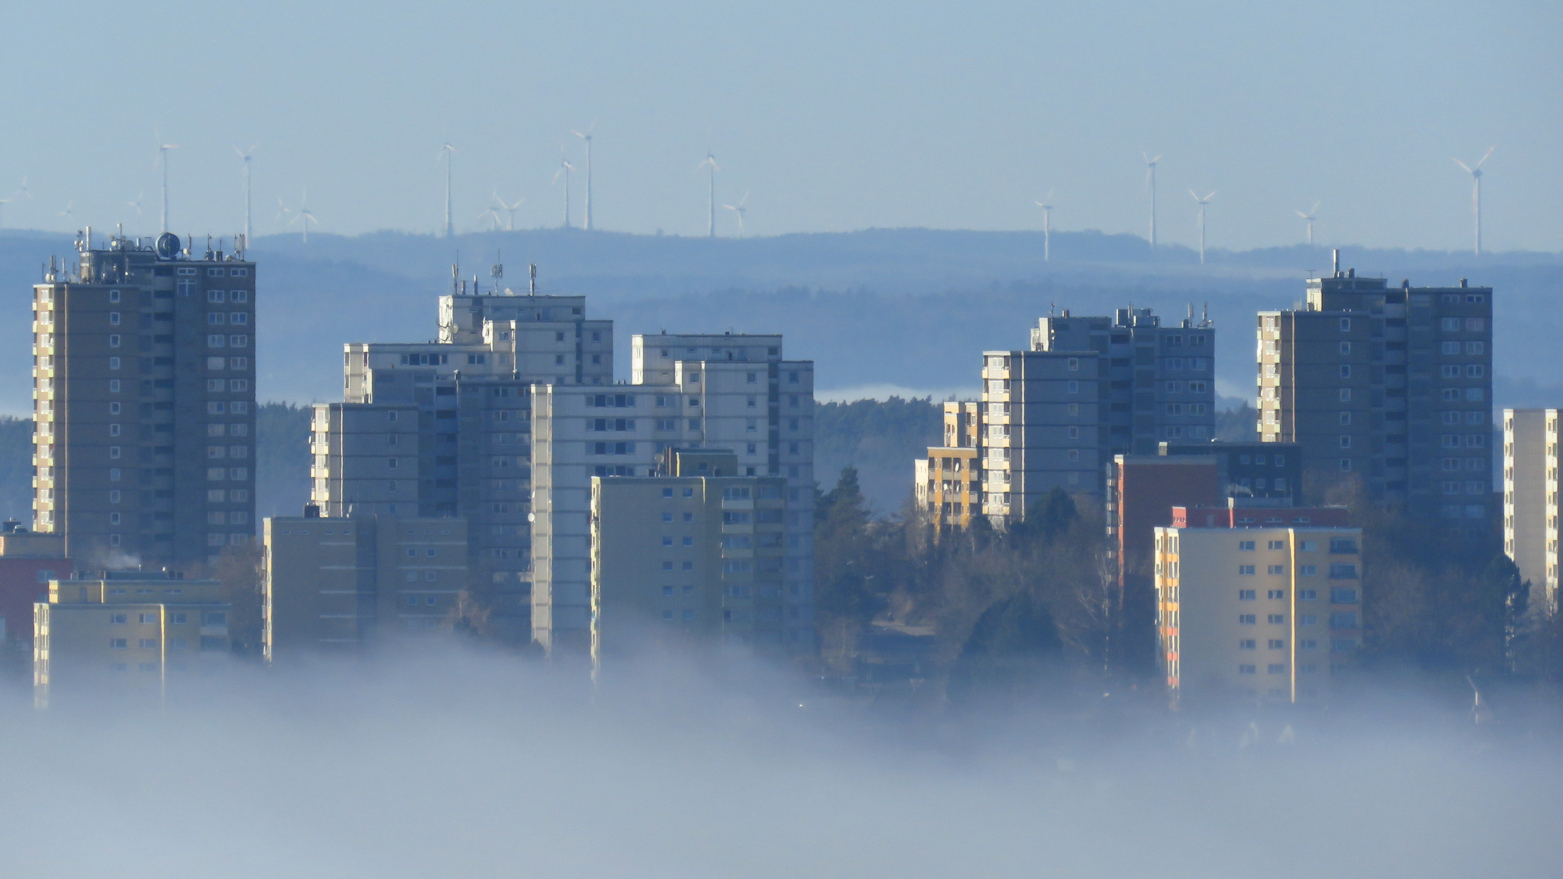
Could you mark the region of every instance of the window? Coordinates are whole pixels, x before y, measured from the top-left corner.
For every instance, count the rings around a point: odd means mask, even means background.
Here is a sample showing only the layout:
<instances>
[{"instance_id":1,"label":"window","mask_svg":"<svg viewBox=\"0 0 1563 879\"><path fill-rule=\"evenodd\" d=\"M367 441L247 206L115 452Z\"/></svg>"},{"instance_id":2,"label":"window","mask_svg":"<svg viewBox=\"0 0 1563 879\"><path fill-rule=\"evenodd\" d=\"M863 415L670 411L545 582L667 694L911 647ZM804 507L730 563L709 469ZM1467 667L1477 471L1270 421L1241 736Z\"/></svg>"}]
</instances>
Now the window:
<instances>
[{"instance_id":1,"label":"window","mask_svg":"<svg viewBox=\"0 0 1563 879\"><path fill-rule=\"evenodd\" d=\"M1274 600L1284 600L1285 596L1285 589L1273 589L1267 591L1267 599Z\"/></svg>"},{"instance_id":2,"label":"window","mask_svg":"<svg viewBox=\"0 0 1563 879\"><path fill-rule=\"evenodd\" d=\"M1240 551L1255 551L1255 542L1250 540L1246 540L1244 541L1240 541L1239 546Z\"/></svg>"},{"instance_id":3,"label":"window","mask_svg":"<svg viewBox=\"0 0 1563 879\"><path fill-rule=\"evenodd\" d=\"M1344 364L1339 367L1339 376L1342 378L1351 378L1351 366L1348 364Z\"/></svg>"},{"instance_id":4,"label":"window","mask_svg":"<svg viewBox=\"0 0 1563 879\"><path fill-rule=\"evenodd\" d=\"M1267 569L1267 574L1272 575L1283 575L1285 572L1284 566L1280 565L1270 565Z\"/></svg>"},{"instance_id":5,"label":"window","mask_svg":"<svg viewBox=\"0 0 1563 879\"><path fill-rule=\"evenodd\" d=\"M1341 318L1339 322L1339 328L1341 332L1350 332L1351 328L1351 318Z\"/></svg>"},{"instance_id":6,"label":"window","mask_svg":"<svg viewBox=\"0 0 1563 879\"><path fill-rule=\"evenodd\" d=\"M1239 599L1242 601L1250 601L1256 599L1256 590L1248 589L1241 589L1239 592Z\"/></svg>"},{"instance_id":7,"label":"window","mask_svg":"<svg viewBox=\"0 0 1563 879\"><path fill-rule=\"evenodd\" d=\"M1252 650L1256 649L1256 641L1253 639L1240 639L1239 644L1239 648L1245 650Z\"/></svg>"},{"instance_id":8,"label":"window","mask_svg":"<svg viewBox=\"0 0 1563 879\"><path fill-rule=\"evenodd\" d=\"M1073 394L1079 393L1079 381L1069 381L1067 384L1068 393Z\"/></svg>"},{"instance_id":9,"label":"window","mask_svg":"<svg viewBox=\"0 0 1563 879\"><path fill-rule=\"evenodd\" d=\"M1343 356L1349 356L1351 353L1351 342L1347 341L1343 341L1339 343L1339 353Z\"/></svg>"},{"instance_id":10,"label":"window","mask_svg":"<svg viewBox=\"0 0 1563 879\"><path fill-rule=\"evenodd\" d=\"M1267 673L1273 675L1285 673L1286 667L1284 663L1272 663L1267 665Z\"/></svg>"},{"instance_id":11,"label":"window","mask_svg":"<svg viewBox=\"0 0 1563 879\"><path fill-rule=\"evenodd\" d=\"M1252 625L1256 624L1256 616L1253 614L1243 614L1239 616L1239 625Z\"/></svg>"},{"instance_id":12,"label":"window","mask_svg":"<svg viewBox=\"0 0 1563 879\"><path fill-rule=\"evenodd\" d=\"M1246 675L1251 675L1256 674L1256 665L1250 664L1239 664L1239 674Z\"/></svg>"},{"instance_id":13,"label":"window","mask_svg":"<svg viewBox=\"0 0 1563 879\"><path fill-rule=\"evenodd\" d=\"M1269 614L1267 617L1267 624L1277 625L1284 624L1285 619L1283 614Z\"/></svg>"},{"instance_id":14,"label":"window","mask_svg":"<svg viewBox=\"0 0 1563 879\"><path fill-rule=\"evenodd\" d=\"M1330 589L1330 602L1336 604L1353 604L1357 602L1358 598L1358 591L1354 588L1336 587Z\"/></svg>"},{"instance_id":15,"label":"window","mask_svg":"<svg viewBox=\"0 0 1563 879\"><path fill-rule=\"evenodd\" d=\"M1278 540L1272 540L1267 542L1267 550L1281 550L1285 548L1284 541Z\"/></svg>"}]
</instances>

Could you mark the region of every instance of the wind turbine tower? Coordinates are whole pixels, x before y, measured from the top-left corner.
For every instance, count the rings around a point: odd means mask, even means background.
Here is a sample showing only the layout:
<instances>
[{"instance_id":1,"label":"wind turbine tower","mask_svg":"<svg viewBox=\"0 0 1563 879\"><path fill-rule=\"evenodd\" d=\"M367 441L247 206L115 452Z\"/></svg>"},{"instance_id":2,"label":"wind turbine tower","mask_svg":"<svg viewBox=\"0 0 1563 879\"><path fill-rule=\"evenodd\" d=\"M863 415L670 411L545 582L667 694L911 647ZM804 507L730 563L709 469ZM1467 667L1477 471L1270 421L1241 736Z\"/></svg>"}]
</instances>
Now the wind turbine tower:
<instances>
[{"instance_id":1,"label":"wind turbine tower","mask_svg":"<svg viewBox=\"0 0 1563 879\"><path fill-rule=\"evenodd\" d=\"M1474 230L1474 252L1476 256L1481 256L1481 239L1482 235L1481 212L1481 188L1482 166L1495 149L1495 146L1490 148L1474 166L1469 166L1457 158L1453 160L1473 178L1473 192L1472 197L1475 229Z\"/></svg>"},{"instance_id":2,"label":"wind turbine tower","mask_svg":"<svg viewBox=\"0 0 1563 879\"><path fill-rule=\"evenodd\" d=\"M697 168L705 167L709 168L708 201L709 208L708 229L708 237L715 238L715 209L716 205L714 197L714 176L718 168L717 162L709 151L707 155Z\"/></svg>"},{"instance_id":3,"label":"wind turbine tower","mask_svg":"<svg viewBox=\"0 0 1563 879\"><path fill-rule=\"evenodd\" d=\"M445 205L445 237L450 238L454 236L452 210L452 156L456 150L450 143L445 142L437 159L444 158L447 168L447 181Z\"/></svg>"},{"instance_id":4,"label":"wind turbine tower","mask_svg":"<svg viewBox=\"0 0 1563 879\"><path fill-rule=\"evenodd\" d=\"M586 133L575 131L571 132L584 140L585 148L585 171L586 175L585 188L584 218L583 227L586 231L592 231L592 135L589 129Z\"/></svg>"},{"instance_id":5,"label":"wind turbine tower","mask_svg":"<svg viewBox=\"0 0 1563 879\"><path fill-rule=\"evenodd\" d=\"M244 237L247 245L251 237L251 174L250 161L256 145L252 145L249 151L242 151L237 146L233 147L243 162L243 173L245 196Z\"/></svg>"},{"instance_id":6,"label":"wind turbine tower","mask_svg":"<svg viewBox=\"0 0 1563 879\"><path fill-rule=\"evenodd\" d=\"M1146 181L1150 196L1150 210L1149 243L1153 250L1157 245L1156 222L1156 170L1157 164L1162 156L1159 155L1152 160L1144 150L1141 155L1145 158L1148 171Z\"/></svg>"},{"instance_id":7,"label":"wind turbine tower","mask_svg":"<svg viewBox=\"0 0 1563 879\"><path fill-rule=\"evenodd\" d=\"M168 151L178 147L178 144L162 143L159 135L158 138L160 155L159 160L162 171L162 208L161 231L165 233L169 231L169 198Z\"/></svg>"},{"instance_id":8,"label":"wind turbine tower","mask_svg":"<svg viewBox=\"0 0 1563 879\"><path fill-rule=\"evenodd\" d=\"M1050 212L1053 205L1039 201L1035 201L1035 204L1043 210L1044 218L1044 261L1050 261ZM1050 189L1047 199L1051 201L1053 193Z\"/></svg>"},{"instance_id":9,"label":"wind turbine tower","mask_svg":"<svg viewBox=\"0 0 1563 879\"><path fill-rule=\"evenodd\" d=\"M1206 218L1206 206L1216 193L1213 191L1202 199L1194 191L1190 189L1190 194L1199 206L1199 255L1201 264L1205 264Z\"/></svg>"},{"instance_id":10,"label":"wind turbine tower","mask_svg":"<svg viewBox=\"0 0 1563 879\"><path fill-rule=\"evenodd\" d=\"M1296 211L1299 217L1306 221L1306 239L1307 245L1311 247L1314 243L1313 229L1317 210L1321 202L1316 202L1312 209L1306 213L1302 211Z\"/></svg>"},{"instance_id":11,"label":"wind turbine tower","mask_svg":"<svg viewBox=\"0 0 1563 879\"><path fill-rule=\"evenodd\" d=\"M561 161L561 166L556 172L551 183L556 183L562 174L564 181L564 214L562 227L567 228L571 227L570 218L570 173L574 170L574 166L566 159Z\"/></svg>"}]
</instances>

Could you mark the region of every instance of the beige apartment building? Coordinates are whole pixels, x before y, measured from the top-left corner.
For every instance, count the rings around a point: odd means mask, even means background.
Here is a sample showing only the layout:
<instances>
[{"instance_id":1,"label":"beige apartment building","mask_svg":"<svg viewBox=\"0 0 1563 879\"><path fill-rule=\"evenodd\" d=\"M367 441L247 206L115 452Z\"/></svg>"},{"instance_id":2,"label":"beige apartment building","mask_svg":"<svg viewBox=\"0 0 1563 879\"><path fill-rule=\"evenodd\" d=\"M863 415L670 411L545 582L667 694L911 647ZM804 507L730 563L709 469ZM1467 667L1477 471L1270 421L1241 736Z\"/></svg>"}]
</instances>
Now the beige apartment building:
<instances>
[{"instance_id":1,"label":"beige apartment building","mask_svg":"<svg viewBox=\"0 0 1563 879\"><path fill-rule=\"evenodd\" d=\"M264 654L268 661L286 661L309 655L361 652L376 643L429 632L447 623L468 583L466 522L458 518L401 518L360 514L350 518L321 517L312 506L303 517L276 517L265 520Z\"/></svg>"},{"instance_id":2,"label":"beige apartment building","mask_svg":"<svg viewBox=\"0 0 1563 879\"><path fill-rule=\"evenodd\" d=\"M221 584L214 580L188 580L164 573L138 571L106 572L103 578L51 580L47 601L35 605L33 642L35 699L44 707L56 692L89 690L164 692L171 676L209 669L227 658L231 649L228 625L229 604L222 597Z\"/></svg>"},{"instance_id":3,"label":"beige apartment building","mask_svg":"<svg viewBox=\"0 0 1563 879\"><path fill-rule=\"evenodd\" d=\"M1559 502L1558 409L1504 409L1503 414L1503 529L1504 551L1518 567L1522 578L1531 582L1530 608L1533 613L1548 615L1557 610L1559 575L1559 519L1563 509Z\"/></svg>"},{"instance_id":4,"label":"beige apartment building","mask_svg":"<svg viewBox=\"0 0 1563 879\"><path fill-rule=\"evenodd\" d=\"M973 402L945 402L944 407L944 446L928 448L927 457L914 462L914 502L926 515L937 535L953 528L963 529L970 526L972 515L980 514L982 454L980 404Z\"/></svg>"},{"instance_id":5,"label":"beige apartment building","mask_svg":"<svg viewBox=\"0 0 1563 879\"><path fill-rule=\"evenodd\" d=\"M198 254L167 233L151 245L142 239L111 237L104 249L95 247L90 229L78 238L75 265L53 263L33 292L35 530L63 535L67 554L80 564L107 567L128 559L159 566L209 561L227 546L254 540L255 263L210 247Z\"/></svg>"},{"instance_id":6,"label":"beige apartment building","mask_svg":"<svg viewBox=\"0 0 1563 879\"><path fill-rule=\"evenodd\" d=\"M1176 701L1235 699L1287 703L1327 701L1336 679L1350 668L1361 640L1360 529L1327 527L1187 527L1188 520L1203 520L1180 508L1174 511L1174 526L1155 528L1155 574L1158 640L1168 688Z\"/></svg>"},{"instance_id":7,"label":"beige apartment building","mask_svg":"<svg viewBox=\"0 0 1563 879\"><path fill-rule=\"evenodd\" d=\"M778 654L787 648L786 632L802 623L799 604L786 600L787 514L789 507L785 477L733 475L741 469L737 456L728 450L670 449L660 455L652 477L592 477L591 651L595 662L612 653L629 653L638 642L668 643L692 639L742 644Z\"/></svg>"}]
</instances>

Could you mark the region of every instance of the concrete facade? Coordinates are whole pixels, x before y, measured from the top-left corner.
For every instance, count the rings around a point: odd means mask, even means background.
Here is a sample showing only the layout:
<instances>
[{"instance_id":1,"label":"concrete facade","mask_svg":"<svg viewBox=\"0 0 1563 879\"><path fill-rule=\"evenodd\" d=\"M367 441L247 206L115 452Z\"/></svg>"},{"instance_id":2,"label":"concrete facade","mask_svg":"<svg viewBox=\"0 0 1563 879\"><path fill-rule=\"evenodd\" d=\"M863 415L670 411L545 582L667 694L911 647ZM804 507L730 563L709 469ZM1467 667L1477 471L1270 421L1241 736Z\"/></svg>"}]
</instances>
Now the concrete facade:
<instances>
[{"instance_id":1,"label":"concrete facade","mask_svg":"<svg viewBox=\"0 0 1563 879\"><path fill-rule=\"evenodd\" d=\"M265 561L263 650L268 661L284 661L308 654L361 652L375 643L427 632L448 623L468 582L466 522L459 518L402 518L361 514L348 519L313 516L267 518L264 530Z\"/></svg>"},{"instance_id":2,"label":"concrete facade","mask_svg":"<svg viewBox=\"0 0 1563 879\"><path fill-rule=\"evenodd\" d=\"M1521 577L1531 583L1530 604L1532 611L1541 615L1556 612L1559 581L1559 519L1563 509L1559 502L1558 409L1504 409L1503 414L1503 531L1504 551L1519 568Z\"/></svg>"},{"instance_id":3,"label":"concrete facade","mask_svg":"<svg viewBox=\"0 0 1563 879\"><path fill-rule=\"evenodd\" d=\"M1155 530L1155 570L1158 607L1157 624L1161 660L1169 691L1175 700L1235 700L1287 703L1328 701L1335 679L1351 668L1361 639L1360 529L1305 527L1220 527L1162 527Z\"/></svg>"},{"instance_id":4,"label":"concrete facade","mask_svg":"<svg viewBox=\"0 0 1563 879\"><path fill-rule=\"evenodd\" d=\"M1320 489L1345 481L1356 482L1371 501L1438 521L1445 532L1475 540L1487 535L1494 512L1491 496L1492 289L1474 287L1431 288L1389 287L1383 278L1360 278L1337 269L1331 277L1309 279L1305 309L1258 313L1260 439L1301 444L1306 477Z\"/></svg>"},{"instance_id":5,"label":"concrete facade","mask_svg":"<svg viewBox=\"0 0 1563 879\"><path fill-rule=\"evenodd\" d=\"M65 536L67 554L87 565L108 566L132 559L150 567L210 561L229 545L248 544L254 537L255 263L221 251L157 250L139 239L111 238L106 249L93 249L90 231L78 239L78 265L69 268L53 265L33 291L35 529Z\"/></svg>"}]
</instances>

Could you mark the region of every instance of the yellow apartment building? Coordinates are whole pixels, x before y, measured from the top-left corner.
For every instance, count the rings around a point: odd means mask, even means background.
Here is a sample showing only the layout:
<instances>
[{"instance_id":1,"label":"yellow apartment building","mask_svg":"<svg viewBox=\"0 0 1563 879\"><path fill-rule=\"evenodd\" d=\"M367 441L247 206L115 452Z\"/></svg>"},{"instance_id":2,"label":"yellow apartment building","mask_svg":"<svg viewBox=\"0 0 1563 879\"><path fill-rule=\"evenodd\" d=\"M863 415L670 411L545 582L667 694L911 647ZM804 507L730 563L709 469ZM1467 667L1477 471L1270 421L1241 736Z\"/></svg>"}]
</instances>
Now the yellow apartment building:
<instances>
[{"instance_id":1,"label":"yellow apartment building","mask_svg":"<svg viewBox=\"0 0 1563 879\"><path fill-rule=\"evenodd\" d=\"M1340 527L1157 527L1155 533L1155 573L1158 637L1167 684L1174 700L1234 698L1286 703L1327 701L1338 677L1351 666L1361 639L1361 529Z\"/></svg>"},{"instance_id":2,"label":"yellow apartment building","mask_svg":"<svg viewBox=\"0 0 1563 879\"><path fill-rule=\"evenodd\" d=\"M183 580L176 574L145 571L106 572L102 578L50 580L48 600L34 605L34 696L45 707L54 691L95 687L111 691L141 689L162 694L171 674L197 670L224 661L231 651L228 623L230 606L223 598L218 580Z\"/></svg>"}]
</instances>

